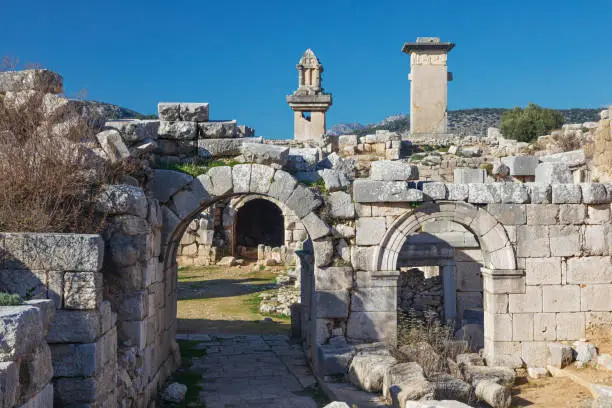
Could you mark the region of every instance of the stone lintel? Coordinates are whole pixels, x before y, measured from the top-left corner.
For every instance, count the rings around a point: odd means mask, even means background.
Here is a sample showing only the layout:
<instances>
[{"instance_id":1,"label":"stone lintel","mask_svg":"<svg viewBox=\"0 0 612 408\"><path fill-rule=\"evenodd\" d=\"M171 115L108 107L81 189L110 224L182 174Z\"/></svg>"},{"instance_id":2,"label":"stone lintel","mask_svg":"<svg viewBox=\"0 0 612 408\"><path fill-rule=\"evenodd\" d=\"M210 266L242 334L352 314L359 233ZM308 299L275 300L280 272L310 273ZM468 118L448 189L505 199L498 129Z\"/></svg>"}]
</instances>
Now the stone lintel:
<instances>
[{"instance_id":1,"label":"stone lintel","mask_svg":"<svg viewBox=\"0 0 612 408\"><path fill-rule=\"evenodd\" d=\"M454 48L455 44L450 42L428 43L417 43L419 42L411 43L406 42L402 48L402 52L409 54L416 51L441 51L450 52Z\"/></svg>"},{"instance_id":2,"label":"stone lintel","mask_svg":"<svg viewBox=\"0 0 612 408\"><path fill-rule=\"evenodd\" d=\"M286 99L289 104L323 104L332 105L332 95L328 94L308 95L298 95L292 94L294 95L287 95Z\"/></svg>"}]
</instances>

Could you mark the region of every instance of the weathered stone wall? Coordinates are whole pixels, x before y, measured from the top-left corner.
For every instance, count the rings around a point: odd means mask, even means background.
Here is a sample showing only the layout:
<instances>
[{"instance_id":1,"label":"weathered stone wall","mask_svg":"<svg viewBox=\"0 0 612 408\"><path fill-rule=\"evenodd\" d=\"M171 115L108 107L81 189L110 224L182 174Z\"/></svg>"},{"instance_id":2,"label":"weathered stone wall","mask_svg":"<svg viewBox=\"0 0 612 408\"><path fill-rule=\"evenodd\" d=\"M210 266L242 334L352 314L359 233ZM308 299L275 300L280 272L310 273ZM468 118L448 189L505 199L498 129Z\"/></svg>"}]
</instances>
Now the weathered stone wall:
<instances>
[{"instance_id":1,"label":"weathered stone wall","mask_svg":"<svg viewBox=\"0 0 612 408\"><path fill-rule=\"evenodd\" d=\"M51 381L53 374L51 352L45 340L55 309L53 302L49 300L29 300L22 305L14 306L0 306L0 407L4 408L21 407L53 407L53 385ZM9 290L0 284L0 291Z\"/></svg>"}]
</instances>

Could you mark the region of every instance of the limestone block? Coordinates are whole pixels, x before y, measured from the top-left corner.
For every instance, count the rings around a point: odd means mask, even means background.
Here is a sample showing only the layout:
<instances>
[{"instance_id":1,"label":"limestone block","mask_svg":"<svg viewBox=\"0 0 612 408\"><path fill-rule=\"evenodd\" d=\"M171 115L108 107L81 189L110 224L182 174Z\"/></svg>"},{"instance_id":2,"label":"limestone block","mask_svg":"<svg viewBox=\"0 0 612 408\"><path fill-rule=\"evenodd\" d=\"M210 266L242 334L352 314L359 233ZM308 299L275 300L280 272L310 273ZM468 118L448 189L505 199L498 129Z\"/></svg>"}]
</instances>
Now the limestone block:
<instances>
[{"instance_id":1,"label":"limestone block","mask_svg":"<svg viewBox=\"0 0 612 408\"><path fill-rule=\"evenodd\" d=\"M147 316L148 308L148 297L146 291L138 291L136 292L132 292L126 293L121 301L117 313L122 320L143 320Z\"/></svg>"},{"instance_id":2,"label":"limestone block","mask_svg":"<svg viewBox=\"0 0 612 408\"><path fill-rule=\"evenodd\" d=\"M484 290L483 299L484 309L491 313L499 314L508 313L509 307L509 294L494 294Z\"/></svg>"},{"instance_id":3,"label":"limestone block","mask_svg":"<svg viewBox=\"0 0 612 408\"><path fill-rule=\"evenodd\" d=\"M314 273L315 279L315 286L316 290L329 291L345 291L351 289L353 285L353 272L351 267L329 267L325 268L316 268Z\"/></svg>"},{"instance_id":4,"label":"limestone block","mask_svg":"<svg viewBox=\"0 0 612 408\"><path fill-rule=\"evenodd\" d=\"M42 269L50 270L95 271L101 270L104 253L104 242L99 235L75 234L30 233L23 235L23 254L20 259L22 264L32 270L38 270Z\"/></svg>"},{"instance_id":5,"label":"limestone block","mask_svg":"<svg viewBox=\"0 0 612 408\"><path fill-rule=\"evenodd\" d=\"M131 156L130 152L124 142L120 133L117 130L112 129L108 130L105 130L96 134L96 138L100 146L112 163L121 161Z\"/></svg>"},{"instance_id":6,"label":"limestone block","mask_svg":"<svg viewBox=\"0 0 612 408\"><path fill-rule=\"evenodd\" d=\"M262 137L250 137L248 138L232 138L210 139L198 139L198 155L205 158L218 157L228 157L235 156L240 154L240 149L243 143L262 143L263 139Z\"/></svg>"},{"instance_id":7,"label":"limestone block","mask_svg":"<svg viewBox=\"0 0 612 408\"><path fill-rule=\"evenodd\" d=\"M180 103L179 108L180 119L184 121L199 122L207 122L209 119L209 103Z\"/></svg>"},{"instance_id":8,"label":"limestone block","mask_svg":"<svg viewBox=\"0 0 612 408\"><path fill-rule=\"evenodd\" d=\"M558 162L549 162L547 163L542 163L537 166L535 170L535 183L554 184L572 183L572 177L571 172L567 164Z\"/></svg>"},{"instance_id":9,"label":"limestone block","mask_svg":"<svg viewBox=\"0 0 612 408\"><path fill-rule=\"evenodd\" d=\"M552 203L552 188L550 184L546 183L539 183L530 182L523 184L530 190L531 204L547 204Z\"/></svg>"},{"instance_id":10,"label":"limestone block","mask_svg":"<svg viewBox=\"0 0 612 408\"><path fill-rule=\"evenodd\" d=\"M611 198L608 193L604 184L598 183L581 183L580 185L582 192L582 201L587 204L600 204L609 203Z\"/></svg>"},{"instance_id":11,"label":"limestone block","mask_svg":"<svg viewBox=\"0 0 612 408\"><path fill-rule=\"evenodd\" d=\"M158 199L160 203L166 203L173 195L192 181L193 177L185 173L171 170L155 169L153 173L152 177L148 184L148 189L154 198Z\"/></svg>"},{"instance_id":12,"label":"limestone block","mask_svg":"<svg viewBox=\"0 0 612 408\"><path fill-rule=\"evenodd\" d=\"M586 214L586 206L579 204L560 204L559 207L558 224L582 224L585 222Z\"/></svg>"},{"instance_id":13,"label":"limestone block","mask_svg":"<svg viewBox=\"0 0 612 408\"><path fill-rule=\"evenodd\" d=\"M213 195L218 196L222 196L228 194L232 191L233 187L232 176L232 168L228 166L220 166L209 169L207 173L210 178L212 185L212 190L207 192Z\"/></svg>"},{"instance_id":14,"label":"limestone block","mask_svg":"<svg viewBox=\"0 0 612 408\"><path fill-rule=\"evenodd\" d=\"M160 124L160 120L148 120L125 119L121 120L116 120L106 121L104 125L104 129L114 129L118 131L126 142L131 145L144 140L156 140L158 136L158 129Z\"/></svg>"},{"instance_id":15,"label":"limestone block","mask_svg":"<svg viewBox=\"0 0 612 408\"><path fill-rule=\"evenodd\" d=\"M4 362L18 359L28 354L43 341L43 320L41 313L37 307L28 305L0 307L0 340L0 362Z\"/></svg>"},{"instance_id":16,"label":"limestone block","mask_svg":"<svg viewBox=\"0 0 612 408\"><path fill-rule=\"evenodd\" d=\"M325 187L328 192L337 191L347 187L350 183L349 181L343 173L337 170L323 169L317 171L318 176L324 181Z\"/></svg>"},{"instance_id":17,"label":"limestone block","mask_svg":"<svg viewBox=\"0 0 612 408\"><path fill-rule=\"evenodd\" d=\"M329 237L321 239L312 241L315 259L315 266L320 267L328 266L332 261L334 253L334 248L332 240Z\"/></svg>"},{"instance_id":18,"label":"limestone block","mask_svg":"<svg viewBox=\"0 0 612 408\"><path fill-rule=\"evenodd\" d=\"M567 345L560 343L548 343L547 346L548 348L549 364L554 367L562 369L571 364L573 360L573 351L571 347Z\"/></svg>"},{"instance_id":19,"label":"limestone block","mask_svg":"<svg viewBox=\"0 0 612 408\"><path fill-rule=\"evenodd\" d=\"M360 179L353 182L353 197L356 202L360 203L383 202L418 202L423 201L423 192L419 190L409 188L408 182L399 181L379 181Z\"/></svg>"},{"instance_id":20,"label":"limestone block","mask_svg":"<svg viewBox=\"0 0 612 408\"><path fill-rule=\"evenodd\" d=\"M469 184L457 184L445 183L447 191L447 199L453 201L467 201L469 196Z\"/></svg>"},{"instance_id":21,"label":"limestone block","mask_svg":"<svg viewBox=\"0 0 612 408\"><path fill-rule=\"evenodd\" d=\"M9 361L7 362L0 362L0 407L5 408L9 408L16 406L19 395L19 364L13 361Z\"/></svg>"},{"instance_id":22,"label":"limestone block","mask_svg":"<svg viewBox=\"0 0 612 408\"><path fill-rule=\"evenodd\" d=\"M516 275L512 276L496 275L492 275L488 274L483 271L483 287L485 291L493 294L516 293L525 293L525 280L523 276Z\"/></svg>"},{"instance_id":23,"label":"limestone block","mask_svg":"<svg viewBox=\"0 0 612 408\"><path fill-rule=\"evenodd\" d=\"M482 290L482 281L480 271L480 264L476 262L456 262L455 281L456 279L457 290L462 291L478 291Z\"/></svg>"},{"instance_id":24,"label":"limestone block","mask_svg":"<svg viewBox=\"0 0 612 408\"><path fill-rule=\"evenodd\" d=\"M146 217L147 213L147 199L144 192L141 188L129 185L104 185L96 198L95 207L97 211L108 215L129 214L135 215L141 217Z\"/></svg>"},{"instance_id":25,"label":"limestone block","mask_svg":"<svg viewBox=\"0 0 612 408\"><path fill-rule=\"evenodd\" d=\"M289 153L289 148L285 147L265 144L249 143L243 143L240 149L241 154L243 155L248 162L270 165L276 165L283 166L287 164Z\"/></svg>"},{"instance_id":26,"label":"limestone block","mask_svg":"<svg viewBox=\"0 0 612 408\"><path fill-rule=\"evenodd\" d=\"M291 209L297 217L302 218L306 216L310 212L321 206L322 200L318 197L309 189L298 184L285 203L289 209Z\"/></svg>"},{"instance_id":27,"label":"limestone block","mask_svg":"<svg viewBox=\"0 0 612 408\"><path fill-rule=\"evenodd\" d=\"M502 201L501 183L490 183L486 184L482 183L469 183L469 188L468 203L480 204L501 203Z\"/></svg>"},{"instance_id":28,"label":"limestone block","mask_svg":"<svg viewBox=\"0 0 612 408\"><path fill-rule=\"evenodd\" d=\"M7 71L0 73L0 93L33 90L45 93L49 93L58 94L63 92L63 79L61 75L52 71L44 69L26 69L28 70L11 71Z\"/></svg>"},{"instance_id":29,"label":"limestone block","mask_svg":"<svg viewBox=\"0 0 612 408\"><path fill-rule=\"evenodd\" d=\"M143 350L146 346L147 342L147 324L146 320L137 320L135 321L120 321L118 325L118 338L125 344L131 346L136 346L139 350ZM149 336L154 336L152 332Z\"/></svg>"},{"instance_id":30,"label":"limestone block","mask_svg":"<svg viewBox=\"0 0 612 408\"><path fill-rule=\"evenodd\" d=\"M116 385L116 372L115 367L109 364L100 376L96 377L87 377L83 378L75 377L60 377L54 381L54 403L60 406L92 404L92 402L103 400L106 395L111 394Z\"/></svg>"},{"instance_id":31,"label":"limestone block","mask_svg":"<svg viewBox=\"0 0 612 408\"><path fill-rule=\"evenodd\" d=\"M580 289L579 285L546 285L542 287L542 292L543 312L576 312L580 311Z\"/></svg>"},{"instance_id":32,"label":"limestone block","mask_svg":"<svg viewBox=\"0 0 612 408\"><path fill-rule=\"evenodd\" d=\"M396 359L389 355L381 355L364 353L360 353L353 357L349 367L348 376L350 382L361 389L368 392L381 392L383 387L383 380L385 372L390 368L397 363Z\"/></svg>"},{"instance_id":33,"label":"limestone block","mask_svg":"<svg viewBox=\"0 0 612 408\"><path fill-rule=\"evenodd\" d=\"M232 175L233 189L234 193L246 193L250 192L251 171L252 165L250 164L240 164L232 167Z\"/></svg>"},{"instance_id":34,"label":"limestone block","mask_svg":"<svg viewBox=\"0 0 612 408\"><path fill-rule=\"evenodd\" d=\"M485 336L495 341L513 341L513 336L512 332L513 326L512 322L513 316L512 314L495 314L484 311L484 326L488 328Z\"/></svg>"},{"instance_id":35,"label":"limestone block","mask_svg":"<svg viewBox=\"0 0 612 408\"><path fill-rule=\"evenodd\" d=\"M345 224L337 224L332 227L332 231L334 235L334 237L340 237L348 239L356 237L355 236L355 227Z\"/></svg>"},{"instance_id":36,"label":"limestone block","mask_svg":"<svg viewBox=\"0 0 612 408\"><path fill-rule=\"evenodd\" d=\"M566 165L569 167L574 167L584 165L586 161L584 150L580 149L581 150L577 150L559 153L544 156L540 156L539 159L543 164L548 163L561 163Z\"/></svg>"},{"instance_id":37,"label":"limestone block","mask_svg":"<svg viewBox=\"0 0 612 408\"><path fill-rule=\"evenodd\" d=\"M586 221L587 224L609 224L610 221L611 207L609 204L597 204L593 205L587 205L587 215L588 217Z\"/></svg>"},{"instance_id":38,"label":"limestone block","mask_svg":"<svg viewBox=\"0 0 612 408\"><path fill-rule=\"evenodd\" d=\"M371 270L372 266L372 262L374 255L375 247L363 247L357 246L352 248L351 255L351 264L355 270Z\"/></svg>"},{"instance_id":39,"label":"limestone block","mask_svg":"<svg viewBox=\"0 0 612 408\"><path fill-rule=\"evenodd\" d=\"M353 291L351 299L351 312L394 312L397 308L397 295L396 297L397 288L392 286L387 287L359 288Z\"/></svg>"},{"instance_id":40,"label":"limestone block","mask_svg":"<svg viewBox=\"0 0 612 408\"><path fill-rule=\"evenodd\" d=\"M315 171L320 158L319 150L315 148L289 148L289 154L288 161L286 167L287 170L291 172L306 171Z\"/></svg>"},{"instance_id":41,"label":"limestone block","mask_svg":"<svg viewBox=\"0 0 612 408\"><path fill-rule=\"evenodd\" d=\"M281 170L277 170L274 174L273 180L268 191L268 195L272 197L277 199L282 202L286 202L292 193L297 183L295 179L288 173Z\"/></svg>"},{"instance_id":42,"label":"limestone block","mask_svg":"<svg viewBox=\"0 0 612 408\"><path fill-rule=\"evenodd\" d=\"M301 221L304 225L311 239L315 240L331 234L331 228L317 216L314 213L310 212L307 216L301 219Z\"/></svg>"},{"instance_id":43,"label":"limestone block","mask_svg":"<svg viewBox=\"0 0 612 408\"><path fill-rule=\"evenodd\" d=\"M130 236L118 233L116 233L111 238L108 245L110 256L115 266L123 267L136 264L139 260L143 260L144 256L146 253L146 236L144 235Z\"/></svg>"},{"instance_id":44,"label":"limestone block","mask_svg":"<svg viewBox=\"0 0 612 408\"><path fill-rule=\"evenodd\" d=\"M112 231L117 231L124 234L129 235L134 235L145 234L149 233L149 226L146 219L141 217L134 216L134 215L125 214L107 218L107 228Z\"/></svg>"},{"instance_id":45,"label":"limestone block","mask_svg":"<svg viewBox=\"0 0 612 408\"><path fill-rule=\"evenodd\" d=\"M525 204L526 212L527 224L534 225L548 225L557 223L557 218L559 211L559 206L550 204Z\"/></svg>"},{"instance_id":46,"label":"limestone block","mask_svg":"<svg viewBox=\"0 0 612 408\"><path fill-rule=\"evenodd\" d=\"M89 343L93 342L99 337L101 329L100 323L100 312L96 310L89 310L85 311L77 310L57 310L53 319L52 325L46 338L48 343Z\"/></svg>"},{"instance_id":47,"label":"limestone block","mask_svg":"<svg viewBox=\"0 0 612 408\"><path fill-rule=\"evenodd\" d=\"M158 105L158 116L161 120L168 121L175 121L180 120L180 103L160 102Z\"/></svg>"},{"instance_id":48,"label":"limestone block","mask_svg":"<svg viewBox=\"0 0 612 408\"><path fill-rule=\"evenodd\" d=\"M349 317L347 324L347 337L349 341L361 342L382 341L396 342L396 325L397 313L395 312L352 312Z\"/></svg>"},{"instance_id":49,"label":"limestone block","mask_svg":"<svg viewBox=\"0 0 612 408\"><path fill-rule=\"evenodd\" d=\"M501 224L508 225L521 225L527 222L526 210L524 205L512 204L491 204L486 207L487 212L496 218Z\"/></svg>"},{"instance_id":50,"label":"limestone block","mask_svg":"<svg viewBox=\"0 0 612 408\"><path fill-rule=\"evenodd\" d=\"M381 217L365 217L357 220L356 227L356 241L357 245L377 245L382 239L386 231L386 225L385 218Z\"/></svg>"},{"instance_id":51,"label":"limestone block","mask_svg":"<svg viewBox=\"0 0 612 408\"><path fill-rule=\"evenodd\" d=\"M404 363L400 363L390 367L385 372L383 379L383 385L382 389L384 398L389 399L391 396L390 388L397 384L403 384L415 381L425 380L424 373L422 367L415 362L406 362Z\"/></svg>"},{"instance_id":52,"label":"limestone block","mask_svg":"<svg viewBox=\"0 0 612 408\"><path fill-rule=\"evenodd\" d=\"M66 272L64 275L64 307L67 309L95 309L101 306L102 298L102 289L103 283L102 274L97 272Z\"/></svg>"},{"instance_id":53,"label":"limestone block","mask_svg":"<svg viewBox=\"0 0 612 408\"><path fill-rule=\"evenodd\" d=\"M48 296L47 288L45 285L47 274L43 271L37 271L33 272L28 269L10 269L6 270L0 270L0 286L2 290L11 293L19 294L23 298L28 295L37 298L44 298ZM61 286L60 288L60 299L61 297Z\"/></svg>"},{"instance_id":54,"label":"limestone block","mask_svg":"<svg viewBox=\"0 0 612 408\"><path fill-rule=\"evenodd\" d=\"M315 295L316 301L316 318L344 318L348 317L349 296L349 292L345 291L325 291L317 290Z\"/></svg>"},{"instance_id":55,"label":"limestone block","mask_svg":"<svg viewBox=\"0 0 612 408\"><path fill-rule=\"evenodd\" d=\"M197 128L196 124L192 122L178 121L166 121L162 120L158 129L158 136L159 138L175 140L192 140L197 138Z\"/></svg>"},{"instance_id":56,"label":"limestone block","mask_svg":"<svg viewBox=\"0 0 612 408\"><path fill-rule=\"evenodd\" d=\"M513 341L534 341L534 315L531 313L515 313L512 320L513 328Z\"/></svg>"},{"instance_id":57,"label":"limestone block","mask_svg":"<svg viewBox=\"0 0 612 408\"><path fill-rule=\"evenodd\" d=\"M46 343L42 343L29 355L25 359L20 361L20 382L19 391L21 395L19 399L23 402L28 400L44 389L49 383L53 376L53 371L51 361L51 355L49 347Z\"/></svg>"},{"instance_id":58,"label":"limestone block","mask_svg":"<svg viewBox=\"0 0 612 408\"><path fill-rule=\"evenodd\" d=\"M501 162L509 167L511 177L512 176L535 176L535 170L539 163L539 159L534 156L509 156L501 158Z\"/></svg>"},{"instance_id":59,"label":"limestone block","mask_svg":"<svg viewBox=\"0 0 612 408\"><path fill-rule=\"evenodd\" d=\"M571 284L608 284L612 282L612 261L610 256L593 256L589 257L578 257L567 259L567 282Z\"/></svg>"},{"instance_id":60,"label":"limestone block","mask_svg":"<svg viewBox=\"0 0 612 408\"><path fill-rule=\"evenodd\" d=\"M486 170L482 169L462 168L454 168L454 177L453 179L455 184L465 184L480 183L484 183L486 179Z\"/></svg>"},{"instance_id":61,"label":"limestone block","mask_svg":"<svg viewBox=\"0 0 612 408\"><path fill-rule=\"evenodd\" d=\"M556 313L556 328L557 340L577 340L585 337L585 317L584 313Z\"/></svg>"},{"instance_id":62,"label":"limestone block","mask_svg":"<svg viewBox=\"0 0 612 408\"><path fill-rule=\"evenodd\" d=\"M577 204L581 202L582 194L580 185L576 184L552 184L552 202L555 204Z\"/></svg>"},{"instance_id":63,"label":"limestone block","mask_svg":"<svg viewBox=\"0 0 612 408\"><path fill-rule=\"evenodd\" d=\"M391 181L396 181L417 180L419 175L417 166L409 164L405 162L385 160L379 160L371 163L370 176L370 180Z\"/></svg>"},{"instance_id":64,"label":"limestone block","mask_svg":"<svg viewBox=\"0 0 612 408\"><path fill-rule=\"evenodd\" d=\"M342 191L338 191L330 193L327 199L329 205L331 217L335 219L355 219L355 210L353 202L351 197L349 194Z\"/></svg>"},{"instance_id":65,"label":"limestone block","mask_svg":"<svg viewBox=\"0 0 612 408\"><path fill-rule=\"evenodd\" d=\"M533 340L537 341L541 341L556 340L556 318L555 313L534 313L533 316Z\"/></svg>"},{"instance_id":66,"label":"limestone block","mask_svg":"<svg viewBox=\"0 0 612 408\"><path fill-rule=\"evenodd\" d=\"M526 258L526 267L525 272L527 285L561 285L561 257L550 257L548 258Z\"/></svg>"},{"instance_id":67,"label":"limestone block","mask_svg":"<svg viewBox=\"0 0 612 408\"><path fill-rule=\"evenodd\" d=\"M442 200L446 199L447 194L447 189L445 183L437 182L433 182L429 183L422 183L422 190L425 197L432 200Z\"/></svg>"},{"instance_id":68,"label":"limestone block","mask_svg":"<svg viewBox=\"0 0 612 408\"><path fill-rule=\"evenodd\" d=\"M348 366L355 353L355 350L353 346L317 345L317 354L318 358L317 361L319 366L318 369L322 375L336 375L340 374L343 375L347 373Z\"/></svg>"},{"instance_id":69,"label":"limestone block","mask_svg":"<svg viewBox=\"0 0 612 408\"><path fill-rule=\"evenodd\" d=\"M565 226L551 225L549 230L551 251L551 255L556 256L575 256L581 254L582 230L580 226Z\"/></svg>"},{"instance_id":70,"label":"limestone block","mask_svg":"<svg viewBox=\"0 0 612 408\"><path fill-rule=\"evenodd\" d=\"M608 255L610 248L612 245L612 227L608 225L588 225L584 227L584 235L583 250L585 255Z\"/></svg>"},{"instance_id":71,"label":"limestone block","mask_svg":"<svg viewBox=\"0 0 612 408\"><path fill-rule=\"evenodd\" d=\"M547 362L548 348L546 342L537 342L525 342L521 343L521 357L525 363L529 367L541 367L546 366Z\"/></svg>"},{"instance_id":72,"label":"limestone block","mask_svg":"<svg viewBox=\"0 0 612 408\"><path fill-rule=\"evenodd\" d=\"M525 313L542 312L542 289L538 286L527 286L524 294L509 294L509 313Z\"/></svg>"},{"instance_id":73,"label":"limestone block","mask_svg":"<svg viewBox=\"0 0 612 408\"><path fill-rule=\"evenodd\" d=\"M501 195L501 199L503 203L514 203L521 204L530 202L530 189L523 184L519 183L512 183L508 182L506 183L501 183L500 187Z\"/></svg>"},{"instance_id":74,"label":"limestone block","mask_svg":"<svg viewBox=\"0 0 612 408\"><path fill-rule=\"evenodd\" d=\"M526 258L531 257L546 257L550 256L550 243L548 226L519 225L517 228L517 256Z\"/></svg>"},{"instance_id":75,"label":"limestone block","mask_svg":"<svg viewBox=\"0 0 612 408\"><path fill-rule=\"evenodd\" d=\"M612 310L612 285L608 284L603 284L601 285L586 285L581 288L581 311L608 311Z\"/></svg>"},{"instance_id":76,"label":"limestone block","mask_svg":"<svg viewBox=\"0 0 612 408\"><path fill-rule=\"evenodd\" d=\"M230 121L216 121L197 123L197 129L198 137L202 139L217 139L234 138L237 133L237 124L235 120Z\"/></svg>"},{"instance_id":77,"label":"limestone block","mask_svg":"<svg viewBox=\"0 0 612 408\"><path fill-rule=\"evenodd\" d=\"M275 170L271 167L256 163L252 165L250 185L250 192L258 194L265 194L269 191L273 178Z\"/></svg>"}]
</instances>

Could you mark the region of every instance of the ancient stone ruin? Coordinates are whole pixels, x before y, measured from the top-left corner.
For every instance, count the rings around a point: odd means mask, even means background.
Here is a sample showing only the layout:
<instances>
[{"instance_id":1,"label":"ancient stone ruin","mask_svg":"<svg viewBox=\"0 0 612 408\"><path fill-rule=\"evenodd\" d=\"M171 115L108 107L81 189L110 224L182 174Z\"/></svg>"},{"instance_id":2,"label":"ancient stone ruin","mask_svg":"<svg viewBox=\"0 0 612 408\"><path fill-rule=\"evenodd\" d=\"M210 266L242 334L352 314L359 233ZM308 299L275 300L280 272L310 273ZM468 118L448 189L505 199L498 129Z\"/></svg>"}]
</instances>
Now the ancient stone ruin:
<instances>
[{"instance_id":1,"label":"ancient stone ruin","mask_svg":"<svg viewBox=\"0 0 612 408\"><path fill-rule=\"evenodd\" d=\"M270 141L255 136L255 131L232 120L211 121L208 103L159 102L157 120L112 120L101 125L91 153L112 163L137 157L148 162L145 184L127 178L123 184L106 185L96 200L96 210L107 217L106 227L100 235L0 232L0 290L34 299L21 306L0 307L0 407L66 407L147 407L181 360L176 339L177 275L178 265L205 265L253 258L264 264L294 264L301 298L292 315L292 327L320 381L340 374L361 390L383 394L403 408L412 399L443 399L442 390L457 390L450 398L468 401L472 392L494 406L509 406L508 384L514 381L514 367L540 369L568 364L562 344L587 339L591 328L612 324L612 183L587 181L588 167L583 151L535 156L516 154L521 147L492 131L488 137L459 138L446 134L446 54L453 45L429 38L403 47L411 56L413 89L412 113L414 140L403 140L398 133L383 131L364 136L325 137L325 115L332 98L321 89L322 67L313 52L307 49L298 65L299 89L287 99L295 114L294 140ZM434 381L416 362L401 362L389 351L398 344L398 321L406 312L450 325L463 352L454 354L444 378ZM6 99L31 90L52 95L62 90L62 77L47 71L0 72L0 92ZM208 163L212 160L225 161L194 176L168 166L187 163ZM448 146L448 151L414 152L417 145ZM609 119L603 119L595 128L610 130ZM410 347L402 351L408 356L421 351Z\"/></svg>"}]
</instances>

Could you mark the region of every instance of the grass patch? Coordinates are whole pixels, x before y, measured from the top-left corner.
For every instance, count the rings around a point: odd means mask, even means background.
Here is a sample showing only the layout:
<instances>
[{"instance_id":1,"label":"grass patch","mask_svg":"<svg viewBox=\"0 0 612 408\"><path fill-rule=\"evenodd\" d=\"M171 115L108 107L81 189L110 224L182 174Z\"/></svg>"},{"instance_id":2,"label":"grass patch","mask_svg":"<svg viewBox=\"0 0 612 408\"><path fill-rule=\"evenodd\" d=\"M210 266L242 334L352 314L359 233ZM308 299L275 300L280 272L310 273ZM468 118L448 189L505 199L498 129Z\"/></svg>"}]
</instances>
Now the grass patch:
<instances>
[{"instance_id":1,"label":"grass patch","mask_svg":"<svg viewBox=\"0 0 612 408\"><path fill-rule=\"evenodd\" d=\"M178 382L187 386L187 391L184 403L179 405L177 404L168 404L166 405L175 407L182 406L187 406L195 408L205 408L205 405L200 402L199 395L202 389L199 383L203 381L202 375L198 373L190 371L193 358L199 358L203 357L207 354L205 349L197 349L196 346L202 342L194 341L179 340L177 342L179 346L181 357L181 366L171 377L167 383Z\"/></svg>"},{"instance_id":2,"label":"grass patch","mask_svg":"<svg viewBox=\"0 0 612 408\"><path fill-rule=\"evenodd\" d=\"M303 183L307 186L310 187L317 189L321 194L327 194L328 191L322 178L321 178L314 182Z\"/></svg>"},{"instance_id":3,"label":"grass patch","mask_svg":"<svg viewBox=\"0 0 612 408\"><path fill-rule=\"evenodd\" d=\"M167 170L171 170L178 171L188 174L194 177L207 173L211 168L215 167L228 166L232 167L241 163L234 160L211 160L195 163L176 163L162 164L159 168Z\"/></svg>"},{"instance_id":4,"label":"grass patch","mask_svg":"<svg viewBox=\"0 0 612 408\"><path fill-rule=\"evenodd\" d=\"M23 300L19 294L11 294L3 292L0 292L0 306L14 306L23 304Z\"/></svg>"}]
</instances>

